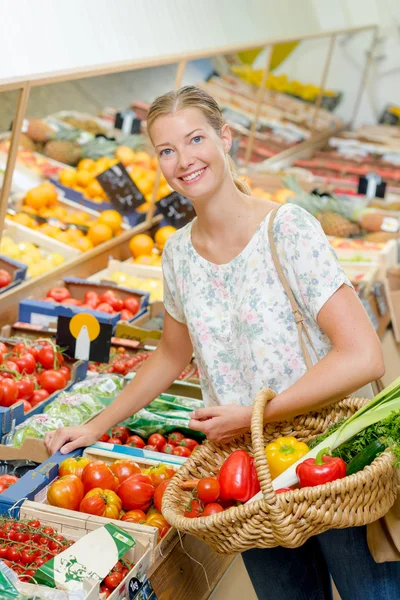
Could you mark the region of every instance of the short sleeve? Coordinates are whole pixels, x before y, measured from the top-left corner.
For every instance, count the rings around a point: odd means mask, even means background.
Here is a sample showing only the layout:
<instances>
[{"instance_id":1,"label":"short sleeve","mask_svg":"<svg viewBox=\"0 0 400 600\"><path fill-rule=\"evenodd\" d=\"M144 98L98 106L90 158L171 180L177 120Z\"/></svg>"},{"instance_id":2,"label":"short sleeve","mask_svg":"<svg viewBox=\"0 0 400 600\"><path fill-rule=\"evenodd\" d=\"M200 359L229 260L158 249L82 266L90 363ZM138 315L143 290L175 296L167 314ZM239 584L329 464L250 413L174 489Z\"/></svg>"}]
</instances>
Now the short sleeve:
<instances>
[{"instance_id":1,"label":"short sleeve","mask_svg":"<svg viewBox=\"0 0 400 600\"><path fill-rule=\"evenodd\" d=\"M173 249L168 241L164 249L162 259L163 280L164 294L164 306L167 312L176 320L181 323L186 324L186 321L182 303L177 284L173 253Z\"/></svg>"},{"instance_id":2,"label":"short sleeve","mask_svg":"<svg viewBox=\"0 0 400 600\"><path fill-rule=\"evenodd\" d=\"M336 255L318 221L304 209L292 204L287 204L278 211L274 224L274 238L282 267L289 284L301 308L316 320L319 312L324 305L339 288L344 284L352 286L341 266Z\"/></svg>"}]
</instances>

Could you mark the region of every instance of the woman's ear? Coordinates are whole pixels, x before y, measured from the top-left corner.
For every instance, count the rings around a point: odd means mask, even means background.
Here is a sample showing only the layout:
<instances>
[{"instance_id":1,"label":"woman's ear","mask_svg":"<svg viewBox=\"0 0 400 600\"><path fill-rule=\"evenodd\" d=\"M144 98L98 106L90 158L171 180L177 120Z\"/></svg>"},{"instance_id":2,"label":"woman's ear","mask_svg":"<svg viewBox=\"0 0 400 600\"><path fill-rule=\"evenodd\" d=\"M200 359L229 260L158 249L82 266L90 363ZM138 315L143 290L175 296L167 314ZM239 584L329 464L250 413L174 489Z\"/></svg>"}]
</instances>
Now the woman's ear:
<instances>
[{"instance_id":1,"label":"woman's ear","mask_svg":"<svg viewBox=\"0 0 400 600\"><path fill-rule=\"evenodd\" d=\"M224 124L221 130L221 134L220 135L223 146L225 153L229 153L230 150L232 146L232 134L230 128L227 124Z\"/></svg>"}]
</instances>

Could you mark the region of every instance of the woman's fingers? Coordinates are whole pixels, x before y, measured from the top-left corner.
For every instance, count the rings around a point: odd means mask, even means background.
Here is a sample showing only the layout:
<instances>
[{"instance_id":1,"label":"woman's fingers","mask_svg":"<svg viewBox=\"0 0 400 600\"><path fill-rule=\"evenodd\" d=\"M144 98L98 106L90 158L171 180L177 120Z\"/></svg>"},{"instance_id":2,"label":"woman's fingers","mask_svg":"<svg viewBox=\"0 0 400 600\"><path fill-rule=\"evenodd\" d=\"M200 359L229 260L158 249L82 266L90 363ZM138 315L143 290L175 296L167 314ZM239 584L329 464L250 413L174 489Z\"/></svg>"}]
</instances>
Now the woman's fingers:
<instances>
[{"instance_id":1,"label":"woman's fingers","mask_svg":"<svg viewBox=\"0 0 400 600\"><path fill-rule=\"evenodd\" d=\"M199 420L199 421L204 420L210 419L210 418L218 416L221 414L221 407L209 407L205 408L197 409L191 414L192 419Z\"/></svg>"}]
</instances>

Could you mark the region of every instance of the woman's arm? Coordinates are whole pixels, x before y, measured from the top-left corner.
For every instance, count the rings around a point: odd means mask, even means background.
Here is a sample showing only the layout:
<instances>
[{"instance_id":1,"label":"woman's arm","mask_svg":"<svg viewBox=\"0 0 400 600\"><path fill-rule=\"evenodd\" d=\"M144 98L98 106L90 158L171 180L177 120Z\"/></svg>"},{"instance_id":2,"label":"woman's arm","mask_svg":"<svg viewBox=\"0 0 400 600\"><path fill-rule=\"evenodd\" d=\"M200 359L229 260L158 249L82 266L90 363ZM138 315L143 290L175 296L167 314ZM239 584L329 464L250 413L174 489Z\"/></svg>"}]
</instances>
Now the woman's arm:
<instances>
[{"instance_id":1,"label":"woman's arm","mask_svg":"<svg viewBox=\"0 0 400 600\"><path fill-rule=\"evenodd\" d=\"M88 446L96 441L103 433L116 424L124 420L152 402L157 396L169 387L191 360L193 349L186 325L177 321L166 312L162 339L156 350L141 368L135 377L118 396L111 405L95 418L84 426L63 428L45 435L45 441L48 451L52 454L61 448L62 453L67 453L76 448Z\"/></svg>"},{"instance_id":2,"label":"woman's arm","mask_svg":"<svg viewBox=\"0 0 400 600\"><path fill-rule=\"evenodd\" d=\"M285 420L311 411L341 399L384 374L384 365L381 345L366 312L354 291L348 285L342 285L323 306L318 314L317 321L332 343L332 350L293 385L269 402L265 411L265 422L272 422ZM189 427L203 431L209 439L226 442L250 427L252 407L243 407L230 405L196 410Z\"/></svg>"}]
</instances>

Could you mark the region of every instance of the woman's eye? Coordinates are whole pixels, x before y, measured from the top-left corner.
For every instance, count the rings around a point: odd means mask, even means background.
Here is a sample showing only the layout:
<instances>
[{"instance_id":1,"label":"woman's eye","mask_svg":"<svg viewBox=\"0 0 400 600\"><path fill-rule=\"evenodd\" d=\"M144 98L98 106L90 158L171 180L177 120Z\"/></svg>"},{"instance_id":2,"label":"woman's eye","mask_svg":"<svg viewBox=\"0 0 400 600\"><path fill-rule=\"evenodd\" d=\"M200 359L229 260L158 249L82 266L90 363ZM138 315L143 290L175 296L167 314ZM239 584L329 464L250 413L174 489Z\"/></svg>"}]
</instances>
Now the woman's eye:
<instances>
[{"instance_id":1,"label":"woman's eye","mask_svg":"<svg viewBox=\"0 0 400 600\"><path fill-rule=\"evenodd\" d=\"M192 138L192 142L196 143L196 144L200 142L202 140L202 136L194 136L196 137Z\"/></svg>"},{"instance_id":2,"label":"woman's eye","mask_svg":"<svg viewBox=\"0 0 400 600\"><path fill-rule=\"evenodd\" d=\"M160 157L163 156L169 156L172 152L172 150L170 149L165 149L160 152Z\"/></svg>"}]
</instances>

